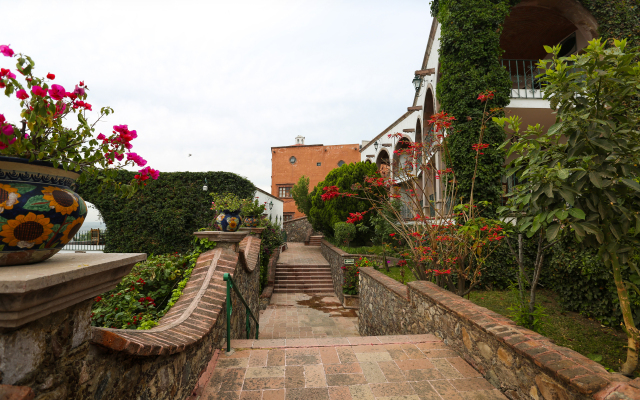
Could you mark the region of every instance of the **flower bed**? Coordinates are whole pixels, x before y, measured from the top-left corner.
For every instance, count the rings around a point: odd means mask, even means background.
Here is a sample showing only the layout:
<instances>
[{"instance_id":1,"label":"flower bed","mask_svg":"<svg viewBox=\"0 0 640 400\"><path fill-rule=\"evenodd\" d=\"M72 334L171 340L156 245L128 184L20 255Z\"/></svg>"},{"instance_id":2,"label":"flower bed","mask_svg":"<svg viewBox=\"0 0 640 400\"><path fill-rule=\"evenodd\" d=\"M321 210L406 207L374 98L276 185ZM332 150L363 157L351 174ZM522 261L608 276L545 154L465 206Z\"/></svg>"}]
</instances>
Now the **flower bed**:
<instances>
[{"instance_id":1,"label":"flower bed","mask_svg":"<svg viewBox=\"0 0 640 400\"><path fill-rule=\"evenodd\" d=\"M196 249L185 255L177 253L149 257L146 261L136 264L129 275L124 277L115 289L95 298L95 303L92 308L91 320L92 326L125 329L150 329L158 324L158 320L166 314L179 298L190 277L191 273L200 254L216 245L203 239L196 239Z\"/></svg>"}]
</instances>

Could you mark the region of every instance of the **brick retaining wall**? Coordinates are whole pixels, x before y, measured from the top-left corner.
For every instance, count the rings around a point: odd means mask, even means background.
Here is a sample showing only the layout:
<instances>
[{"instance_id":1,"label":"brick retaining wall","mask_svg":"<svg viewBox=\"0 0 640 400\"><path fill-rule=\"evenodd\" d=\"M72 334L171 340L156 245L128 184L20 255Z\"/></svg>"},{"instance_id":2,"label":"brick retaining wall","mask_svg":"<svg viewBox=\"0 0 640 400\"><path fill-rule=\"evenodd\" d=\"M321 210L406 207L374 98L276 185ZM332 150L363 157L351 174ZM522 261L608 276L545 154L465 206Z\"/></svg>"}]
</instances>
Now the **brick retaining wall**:
<instances>
[{"instance_id":1,"label":"brick retaining wall","mask_svg":"<svg viewBox=\"0 0 640 400\"><path fill-rule=\"evenodd\" d=\"M10 384L32 388L36 399L77 399L88 400L115 399L122 400L135 399L162 400L187 399L215 351L224 346L226 333L226 315L223 311L226 297L226 284L223 280L223 273L230 273L255 316L259 317L259 268L257 264L260 242L258 238L249 236L241 242L238 253L226 248L218 247L201 255L179 300L154 328L145 331L98 328L88 326L93 300L87 300L54 314L28 324L13 332L4 332L8 340L16 342L16 349L33 359L32 371L18 371L22 376ZM246 339L244 306L233 292L232 339ZM255 323L251 321L252 335L255 335Z\"/></svg>"},{"instance_id":2,"label":"brick retaining wall","mask_svg":"<svg viewBox=\"0 0 640 400\"><path fill-rule=\"evenodd\" d=\"M603 400L626 399L640 399L640 378L631 381L622 375L608 373L602 366L570 349L554 345L549 339L534 332L518 326L512 321L504 317L426 281L416 281L403 285L373 268L360 268L360 297L359 330L361 335L392 335L432 333L440 338L509 398L538 400L545 399L594 399Z\"/></svg>"}]
</instances>

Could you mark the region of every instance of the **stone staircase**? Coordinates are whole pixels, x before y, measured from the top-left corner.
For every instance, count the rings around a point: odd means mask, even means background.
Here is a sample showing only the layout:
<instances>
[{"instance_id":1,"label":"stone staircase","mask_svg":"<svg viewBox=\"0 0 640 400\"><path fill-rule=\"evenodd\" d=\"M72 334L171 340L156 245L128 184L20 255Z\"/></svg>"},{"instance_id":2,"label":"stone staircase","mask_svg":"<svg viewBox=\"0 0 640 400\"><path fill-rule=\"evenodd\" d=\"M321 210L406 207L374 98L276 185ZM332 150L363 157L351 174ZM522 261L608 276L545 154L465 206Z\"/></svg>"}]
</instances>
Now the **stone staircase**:
<instances>
[{"instance_id":1,"label":"stone staircase","mask_svg":"<svg viewBox=\"0 0 640 400\"><path fill-rule=\"evenodd\" d=\"M331 271L329 264L277 264L275 280L274 293L322 293L333 292L333 285Z\"/></svg>"},{"instance_id":2,"label":"stone staircase","mask_svg":"<svg viewBox=\"0 0 640 400\"><path fill-rule=\"evenodd\" d=\"M321 235L317 235L315 236L310 236L309 243L310 246L321 246L321 242L323 238L323 236Z\"/></svg>"}]
</instances>

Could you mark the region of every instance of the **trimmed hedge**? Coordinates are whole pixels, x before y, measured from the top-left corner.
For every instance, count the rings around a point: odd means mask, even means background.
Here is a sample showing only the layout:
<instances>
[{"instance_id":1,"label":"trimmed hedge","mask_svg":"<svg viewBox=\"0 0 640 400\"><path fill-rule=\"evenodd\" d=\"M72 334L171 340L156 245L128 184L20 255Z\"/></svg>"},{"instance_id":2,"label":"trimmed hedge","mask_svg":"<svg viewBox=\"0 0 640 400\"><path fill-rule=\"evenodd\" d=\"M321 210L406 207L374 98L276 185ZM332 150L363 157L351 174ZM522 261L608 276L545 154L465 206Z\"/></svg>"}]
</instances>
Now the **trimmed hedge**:
<instances>
[{"instance_id":1,"label":"trimmed hedge","mask_svg":"<svg viewBox=\"0 0 640 400\"><path fill-rule=\"evenodd\" d=\"M160 174L158 181L147 180L147 186L128 199L114 196L111 192L98 193L98 182L94 179L90 179L79 187L77 191L85 200L94 204L100 212L108 230L105 245L105 252L161 254L189 251L193 238L192 233L208 225L213 218L209 193L216 192L232 192L243 198L252 197L256 190L254 185L245 178L230 172L170 172ZM134 172L120 171L117 180L125 183L133 178ZM209 189L206 193L202 189L206 178Z\"/></svg>"}]
</instances>

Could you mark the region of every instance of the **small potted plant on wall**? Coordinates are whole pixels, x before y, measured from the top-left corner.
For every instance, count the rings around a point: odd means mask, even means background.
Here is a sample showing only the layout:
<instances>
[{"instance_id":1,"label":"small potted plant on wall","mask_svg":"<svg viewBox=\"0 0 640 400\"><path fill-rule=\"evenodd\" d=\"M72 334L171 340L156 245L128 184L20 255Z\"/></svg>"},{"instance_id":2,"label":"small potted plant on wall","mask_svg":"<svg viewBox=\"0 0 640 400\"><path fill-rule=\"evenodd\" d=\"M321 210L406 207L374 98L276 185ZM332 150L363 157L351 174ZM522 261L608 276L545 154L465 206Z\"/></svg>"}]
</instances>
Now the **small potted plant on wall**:
<instances>
[{"instance_id":1,"label":"small potted plant on wall","mask_svg":"<svg viewBox=\"0 0 640 400\"><path fill-rule=\"evenodd\" d=\"M212 193L211 195L213 199L211 208L217 215L213 222L213 226L225 232L236 232L239 228L242 222L242 218L240 214L248 201L240 198L236 195L232 193L218 194L220 193Z\"/></svg>"},{"instance_id":2,"label":"small potted plant on wall","mask_svg":"<svg viewBox=\"0 0 640 400\"><path fill-rule=\"evenodd\" d=\"M266 209L266 202L260 204L257 197L252 201L248 200L243 207L241 212L243 219L243 225L247 227L257 227L260 222L262 215Z\"/></svg>"},{"instance_id":3,"label":"small potted plant on wall","mask_svg":"<svg viewBox=\"0 0 640 400\"><path fill-rule=\"evenodd\" d=\"M341 267L344 272L344 276L343 293L344 297L343 304L344 308L355 309L359 308L359 267L367 267L371 266L371 262L365 258L360 258L353 264L346 264Z\"/></svg>"},{"instance_id":4,"label":"small potted plant on wall","mask_svg":"<svg viewBox=\"0 0 640 400\"><path fill-rule=\"evenodd\" d=\"M43 77L34 75L35 63L28 55L14 52L8 45L0 45L0 67L0 87L8 99L19 102L19 112L16 116L0 114L0 266L29 264L45 260L58 252L78 232L87 215L87 207L74 188L91 177L101 181L100 190L129 197L150 178L157 179L160 172L144 165L148 162L132 151L131 141L137 137L137 133L126 125L114 125L111 133L96 132L96 123L114 111L108 106L94 112L88 100L89 87L82 80L69 93L52 72ZM129 183L121 183L117 178L117 171L125 167L142 168ZM15 67L1 64L15 59ZM2 109L13 109L14 105L4 104ZM93 113L95 122L88 122Z\"/></svg>"}]
</instances>

